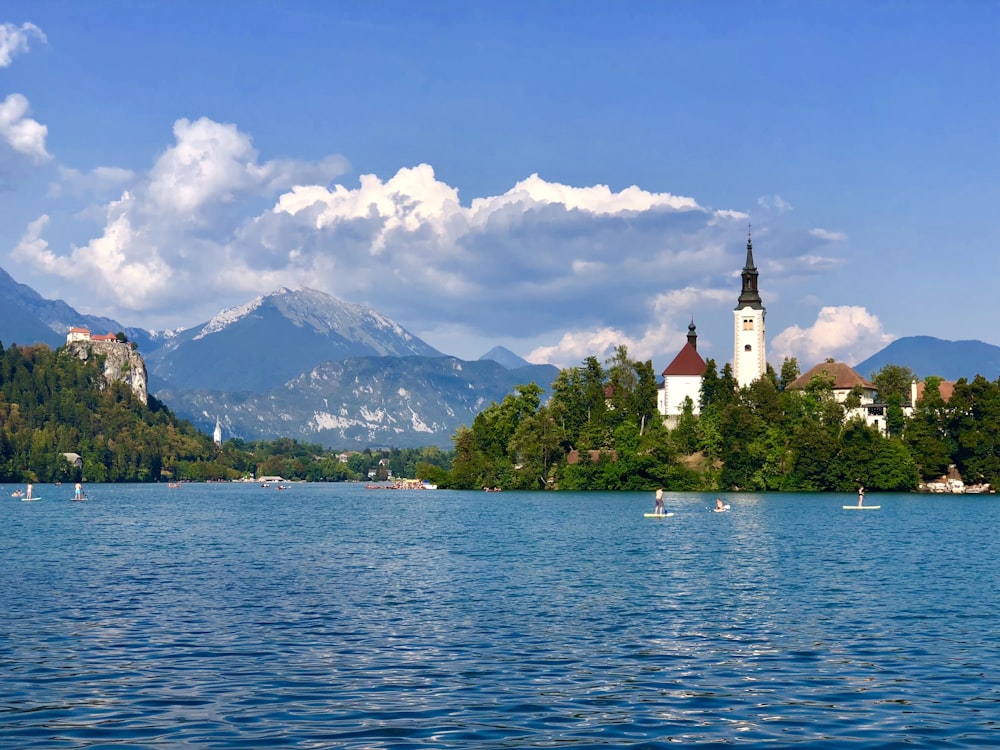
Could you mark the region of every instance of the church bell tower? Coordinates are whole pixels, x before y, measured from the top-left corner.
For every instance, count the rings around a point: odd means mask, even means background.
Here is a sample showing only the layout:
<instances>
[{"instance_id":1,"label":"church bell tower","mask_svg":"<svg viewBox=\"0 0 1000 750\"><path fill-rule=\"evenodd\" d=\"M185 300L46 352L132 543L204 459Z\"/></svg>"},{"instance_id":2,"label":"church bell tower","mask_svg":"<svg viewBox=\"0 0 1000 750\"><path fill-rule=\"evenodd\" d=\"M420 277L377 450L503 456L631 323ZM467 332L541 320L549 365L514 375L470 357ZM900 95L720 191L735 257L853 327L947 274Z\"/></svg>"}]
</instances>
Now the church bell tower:
<instances>
[{"instance_id":1,"label":"church bell tower","mask_svg":"<svg viewBox=\"0 0 1000 750\"><path fill-rule=\"evenodd\" d=\"M765 346L765 311L758 289L758 272L754 264L752 249L752 237L748 231L746 262L741 274L742 278L742 289L734 314L734 349L733 370L734 378L740 388L747 386L764 374L766 369Z\"/></svg>"}]
</instances>

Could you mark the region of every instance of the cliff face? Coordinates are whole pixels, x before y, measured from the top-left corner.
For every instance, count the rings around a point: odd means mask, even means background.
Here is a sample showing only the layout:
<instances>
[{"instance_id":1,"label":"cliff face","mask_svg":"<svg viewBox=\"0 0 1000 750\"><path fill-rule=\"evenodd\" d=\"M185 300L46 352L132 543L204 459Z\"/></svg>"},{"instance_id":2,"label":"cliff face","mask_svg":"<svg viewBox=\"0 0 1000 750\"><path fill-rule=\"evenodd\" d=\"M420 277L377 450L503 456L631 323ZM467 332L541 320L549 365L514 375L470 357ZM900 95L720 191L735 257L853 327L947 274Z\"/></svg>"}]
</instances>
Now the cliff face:
<instances>
[{"instance_id":1,"label":"cliff face","mask_svg":"<svg viewBox=\"0 0 1000 750\"><path fill-rule=\"evenodd\" d=\"M91 357L103 357L103 376L106 384L114 382L125 382L141 402L146 404L148 398L146 365L140 354L127 343L100 341L91 341L87 342L73 342L66 345L67 350L85 362Z\"/></svg>"}]
</instances>

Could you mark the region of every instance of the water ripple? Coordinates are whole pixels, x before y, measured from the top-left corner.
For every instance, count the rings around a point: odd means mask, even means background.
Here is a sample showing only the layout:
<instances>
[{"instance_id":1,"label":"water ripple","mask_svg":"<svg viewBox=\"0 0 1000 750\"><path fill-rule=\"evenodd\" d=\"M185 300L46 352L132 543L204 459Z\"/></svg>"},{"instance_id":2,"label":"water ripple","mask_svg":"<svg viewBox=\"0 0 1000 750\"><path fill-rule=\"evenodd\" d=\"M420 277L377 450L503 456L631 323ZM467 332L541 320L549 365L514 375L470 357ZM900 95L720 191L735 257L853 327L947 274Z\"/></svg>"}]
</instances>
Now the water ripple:
<instances>
[{"instance_id":1,"label":"water ripple","mask_svg":"<svg viewBox=\"0 0 1000 750\"><path fill-rule=\"evenodd\" d=\"M0 748L178 747L439 748L740 746L828 746L835 741L875 747L998 747L1000 635L995 623L997 503L984 499L885 496L881 514L840 514L841 496L733 495L731 514L707 514L708 497L671 495L672 519L643 523L646 495L569 495L418 492L393 499L346 485L302 485L279 502L256 487L207 485L173 493L149 486L95 488L88 504L7 504L0 530L4 607L0 615Z\"/></svg>"}]
</instances>

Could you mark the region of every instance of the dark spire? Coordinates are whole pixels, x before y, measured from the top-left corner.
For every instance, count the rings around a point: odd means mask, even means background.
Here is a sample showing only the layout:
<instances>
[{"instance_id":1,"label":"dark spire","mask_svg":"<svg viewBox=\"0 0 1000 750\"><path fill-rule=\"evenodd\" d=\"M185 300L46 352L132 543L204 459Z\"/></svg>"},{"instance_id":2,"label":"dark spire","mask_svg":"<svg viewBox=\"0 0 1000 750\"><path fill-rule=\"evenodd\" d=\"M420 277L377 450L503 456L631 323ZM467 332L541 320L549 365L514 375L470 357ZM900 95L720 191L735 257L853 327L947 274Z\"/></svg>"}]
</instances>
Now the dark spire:
<instances>
[{"instance_id":1,"label":"dark spire","mask_svg":"<svg viewBox=\"0 0 1000 750\"><path fill-rule=\"evenodd\" d=\"M754 264L752 249L752 236L748 228L748 236L746 262L742 272L742 289L736 309L748 307L755 309L762 309L762 303L758 289L758 272Z\"/></svg>"},{"instance_id":2,"label":"dark spire","mask_svg":"<svg viewBox=\"0 0 1000 750\"><path fill-rule=\"evenodd\" d=\"M692 317L691 322L688 327L688 331L687 338L688 342L692 347L693 349L697 350L697 339L696 328Z\"/></svg>"}]
</instances>

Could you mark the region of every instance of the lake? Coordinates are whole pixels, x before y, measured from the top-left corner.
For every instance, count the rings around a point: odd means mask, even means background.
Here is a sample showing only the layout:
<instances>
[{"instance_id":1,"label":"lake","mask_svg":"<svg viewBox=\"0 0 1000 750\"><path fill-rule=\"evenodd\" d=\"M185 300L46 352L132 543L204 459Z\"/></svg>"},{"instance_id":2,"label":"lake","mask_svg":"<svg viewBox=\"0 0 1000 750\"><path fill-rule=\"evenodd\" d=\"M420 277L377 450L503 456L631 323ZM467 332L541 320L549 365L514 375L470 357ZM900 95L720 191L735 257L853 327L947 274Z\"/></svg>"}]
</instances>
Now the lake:
<instances>
[{"instance_id":1,"label":"lake","mask_svg":"<svg viewBox=\"0 0 1000 750\"><path fill-rule=\"evenodd\" d=\"M740 746L978 747L1000 746L999 502L992 496L867 495L881 510L845 511L857 496L840 494L727 494L729 513L711 513L715 495L666 493L667 519L649 519L654 494L372 491L355 484L297 484L282 493L253 484L193 484L170 490L164 485L92 485L87 502L71 503L72 486L35 485L40 502L23 503L0 488L0 748L458 748Z\"/></svg>"}]
</instances>

